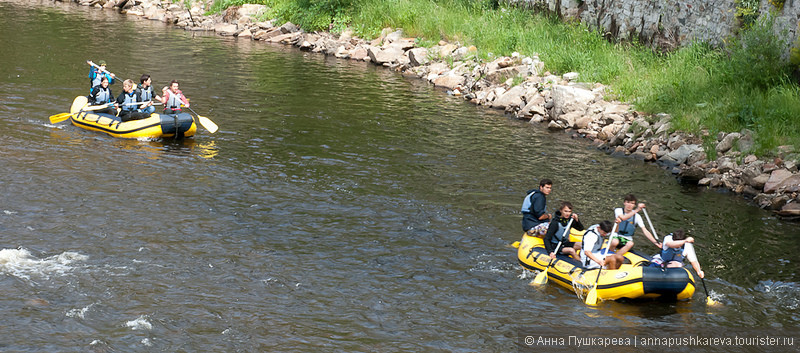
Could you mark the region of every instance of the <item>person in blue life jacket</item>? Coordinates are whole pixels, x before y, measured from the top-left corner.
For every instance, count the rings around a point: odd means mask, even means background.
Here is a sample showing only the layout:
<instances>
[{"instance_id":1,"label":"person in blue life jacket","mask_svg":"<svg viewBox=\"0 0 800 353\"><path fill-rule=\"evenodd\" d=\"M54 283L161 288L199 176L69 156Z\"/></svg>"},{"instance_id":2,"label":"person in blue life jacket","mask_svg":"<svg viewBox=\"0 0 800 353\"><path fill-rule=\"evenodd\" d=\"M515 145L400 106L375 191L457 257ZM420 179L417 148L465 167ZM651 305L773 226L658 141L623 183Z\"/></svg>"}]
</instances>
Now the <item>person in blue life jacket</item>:
<instances>
[{"instance_id":1,"label":"person in blue life jacket","mask_svg":"<svg viewBox=\"0 0 800 353\"><path fill-rule=\"evenodd\" d=\"M578 218L577 214L573 213L573 206L569 201L563 201L559 210L551 220L548 227L547 232L544 237L544 245L552 260L556 257L555 249L561 241L561 247L558 254L566 254L580 261L577 251L581 250L581 244L569 241L569 233L567 233L566 226L572 218L572 223L570 227L577 230L584 230L584 227Z\"/></svg>"},{"instance_id":2,"label":"person in blue life jacket","mask_svg":"<svg viewBox=\"0 0 800 353\"><path fill-rule=\"evenodd\" d=\"M161 96L157 95L154 95L153 90L152 83L152 79L149 74L143 74L140 79L140 82L137 86L136 91L140 98L142 102L146 102L146 106L139 111L146 116L155 112L155 108L153 105L154 100L161 101Z\"/></svg>"},{"instance_id":3,"label":"person in blue life jacket","mask_svg":"<svg viewBox=\"0 0 800 353\"><path fill-rule=\"evenodd\" d=\"M552 192L552 181L549 179L542 179L539 183L539 188L527 191L527 195L524 200L521 209L523 215L522 222L522 230L531 236L537 235L542 237L546 232L552 215L546 212L546 197Z\"/></svg>"},{"instance_id":4,"label":"person in blue life jacket","mask_svg":"<svg viewBox=\"0 0 800 353\"><path fill-rule=\"evenodd\" d=\"M663 266L668 268L683 267L683 263L684 259L689 261L693 268L700 278L704 278L704 273L701 268L696 255L693 244L694 242L694 237L687 237L684 230L679 229L674 232L664 237L662 250L660 254Z\"/></svg>"},{"instance_id":5,"label":"person in blue life jacket","mask_svg":"<svg viewBox=\"0 0 800 353\"><path fill-rule=\"evenodd\" d=\"M116 107L112 104L114 101L114 97L109 87L109 81L107 77L101 77L101 83L93 88L89 96L89 100L92 105L100 105L110 104L104 109L95 110L96 113L103 113L112 115L116 115L117 113Z\"/></svg>"},{"instance_id":6,"label":"person in blue life jacket","mask_svg":"<svg viewBox=\"0 0 800 353\"><path fill-rule=\"evenodd\" d=\"M113 84L116 77L112 74L108 73L106 69L106 63L104 60L100 60L98 63L99 68L94 66L90 66L89 79L90 77L90 89L93 89L95 86L100 85L101 78L105 77L109 79L109 84Z\"/></svg>"},{"instance_id":7,"label":"person in blue life jacket","mask_svg":"<svg viewBox=\"0 0 800 353\"><path fill-rule=\"evenodd\" d=\"M644 234L651 243L660 249L662 245L654 237L646 228L642 216L638 213L647 206L643 203L638 203L636 198L633 194L629 194L624 197L623 207L614 209L615 221L619 223L617 234L612 240L612 245L611 249L617 249L619 254L623 254L631 249L634 245L633 236L637 227L641 229Z\"/></svg>"},{"instance_id":8,"label":"person in blue life jacket","mask_svg":"<svg viewBox=\"0 0 800 353\"><path fill-rule=\"evenodd\" d=\"M127 78L123 83L123 92L117 97L116 102L120 110L118 115L123 122L142 119L146 116L139 111L147 105L142 103L142 101L137 93L134 89L134 82Z\"/></svg>"},{"instance_id":9,"label":"person in blue life jacket","mask_svg":"<svg viewBox=\"0 0 800 353\"><path fill-rule=\"evenodd\" d=\"M597 224L593 225L588 228L584 234L581 244L582 250L580 254L581 264L588 269L599 268L604 266L608 269L617 269L625 262L622 253L617 253L610 251L606 252L603 246L603 238L610 234L613 228L612 222L605 220ZM606 254L605 258L602 256Z\"/></svg>"}]
</instances>

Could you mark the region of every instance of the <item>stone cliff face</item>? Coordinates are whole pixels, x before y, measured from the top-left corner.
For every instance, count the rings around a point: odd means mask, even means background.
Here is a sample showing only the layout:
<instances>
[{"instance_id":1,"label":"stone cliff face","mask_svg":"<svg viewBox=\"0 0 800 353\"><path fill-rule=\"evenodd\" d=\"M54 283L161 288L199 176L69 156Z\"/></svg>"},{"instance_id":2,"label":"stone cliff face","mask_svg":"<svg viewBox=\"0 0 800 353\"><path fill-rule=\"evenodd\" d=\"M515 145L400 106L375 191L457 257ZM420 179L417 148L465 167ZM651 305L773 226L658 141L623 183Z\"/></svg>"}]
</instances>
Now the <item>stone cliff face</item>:
<instances>
[{"instance_id":1,"label":"stone cliff face","mask_svg":"<svg viewBox=\"0 0 800 353\"><path fill-rule=\"evenodd\" d=\"M637 39L641 42L658 48L671 49L689 44L693 41L701 41L714 46L721 46L725 39L733 35L740 25L736 15L736 0L586 0L581 2L574 0L502 0L506 5L549 11L563 18L575 18L592 28L600 31L608 37L623 40ZM786 0L782 10L776 13L774 31L791 46L797 39L800 10L800 0ZM768 13L776 8L766 0L762 0L760 5L761 13Z\"/></svg>"}]
</instances>

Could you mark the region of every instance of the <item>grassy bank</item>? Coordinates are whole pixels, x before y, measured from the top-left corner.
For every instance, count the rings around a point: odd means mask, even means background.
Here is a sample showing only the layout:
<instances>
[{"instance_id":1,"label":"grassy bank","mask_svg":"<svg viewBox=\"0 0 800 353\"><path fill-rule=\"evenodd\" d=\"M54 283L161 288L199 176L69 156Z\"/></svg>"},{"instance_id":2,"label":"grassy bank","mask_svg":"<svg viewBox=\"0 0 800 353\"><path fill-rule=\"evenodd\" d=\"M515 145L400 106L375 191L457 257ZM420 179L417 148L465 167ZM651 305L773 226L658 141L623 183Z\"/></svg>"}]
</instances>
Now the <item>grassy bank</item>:
<instances>
[{"instance_id":1,"label":"grassy bank","mask_svg":"<svg viewBox=\"0 0 800 353\"><path fill-rule=\"evenodd\" d=\"M769 23L756 23L732 41L725 50L712 50L703 45L693 45L668 54L655 53L634 43L616 44L607 42L601 35L575 23L568 24L544 15L534 15L528 11L498 6L495 0L306 0L217 0L212 12L243 3L262 3L272 8L267 17L291 21L308 30L328 30L332 25L334 33L349 26L362 38L376 38L384 27L402 28L408 36L418 37L423 45L432 45L441 40L476 46L481 57L487 60L516 51L524 55L538 53L549 71L556 73L579 72L582 80L602 83L609 86L616 99L634 103L637 110L652 113L666 112L672 115L674 128L697 133L702 129L709 130L709 146L718 131L732 132L747 129L753 130L756 144L753 153L768 154L780 145L792 145L800 150L800 90L790 79L790 68L779 60L784 45L767 30Z\"/></svg>"}]
</instances>

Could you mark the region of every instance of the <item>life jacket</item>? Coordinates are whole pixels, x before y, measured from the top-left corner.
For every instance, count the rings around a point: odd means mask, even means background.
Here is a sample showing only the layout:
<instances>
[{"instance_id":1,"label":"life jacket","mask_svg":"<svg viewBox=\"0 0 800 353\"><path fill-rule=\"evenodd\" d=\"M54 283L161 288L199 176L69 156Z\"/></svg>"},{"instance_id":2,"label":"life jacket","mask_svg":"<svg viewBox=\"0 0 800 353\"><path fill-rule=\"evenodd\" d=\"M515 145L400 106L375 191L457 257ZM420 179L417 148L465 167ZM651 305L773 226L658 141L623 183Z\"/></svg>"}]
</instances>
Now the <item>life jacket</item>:
<instances>
[{"instance_id":1,"label":"life jacket","mask_svg":"<svg viewBox=\"0 0 800 353\"><path fill-rule=\"evenodd\" d=\"M139 95L140 93L140 98L142 102L147 102L152 100L153 96L152 86L148 86L147 88L143 88L143 87L140 83L137 88Z\"/></svg>"},{"instance_id":2,"label":"life jacket","mask_svg":"<svg viewBox=\"0 0 800 353\"><path fill-rule=\"evenodd\" d=\"M566 223L562 224L561 220L564 218L559 217L558 221L556 223L558 228L557 229L555 233L551 239L551 243L556 244L557 244L563 240L568 242L568 235L566 235L566 240L565 237L566 227ZM567 222L568 224L568 219Z\"/></svg>"},{"instance_id":3,"label":"life jacket","mask_svg":"<svg viewBox=\"0 0 800 353\"><path fill-rule=\"evenodd\" d=\"M588 266L592 260L586 255L587 252L598 253L602 248L603 242L603 238L598 231L599 223L588 228L584 234L583 239L581 244L582 248L581 253L581 258L584 266ZM591 249L586 248L585 242L586 238L589 233L593 233L597 236L597 240Z\"/></svg>"},{"instance_id":4,"label":"life jacket","mask_svg":"<svg viewBox=\"0 0 800 353\"><path fill-rule=\"evenodd\" d=\"M521 210L522 213L533 213L531 212L531 208L533 204L531 200L536 193L540 193L542 192L538 189L534 189L530 191L529 192L525 198L522 205Z\"/></svg>"},{"instance_id":5,"label":"life jacket","mask_svg":"<svg viewBox=\"0 0 800 353\"><path fill-rule=\"evenodd\" d=\"M94 98L95 100L94 104L103 104L107 103L111 101L111 93L110 88L106 87L106 88L99 86L98 85L99 89L97 93Z\"/></svg>"},{"instance_id":6,"label":"life jacket","mask_svg":"<svg viewBox=\"0 0 800 353\"><path fill-rule=\"evenodd\" d=\"M662 246L661 257L663 264L667 264L671 261L683 262L684 258L684 250L685 244L679 248L671 248L666 245L667 241L667 236L671 242L673 234L671 233L664 237L665 238Z\"/></svg>"},{"instance_id":7,"label":"life jacket","mask_svg":"<svg viewBox=\"0 0 800 353\"><path fill-rule=\"evenodd\" d=\"M619 223L618 234L627 238L631 240L636 228L636 217L638 217L638 214L634 214L632 217ZM624 214L624 208L623 211Z\"/></svg>"},{"instance_id":8,"label":"life jacket","mask_svg":"<svg viewBox=\"0 0 800 353\"><path fill-rule=\"evenodd\" d=\"M138 102L137 95L135 91L133 91L130 93L124 92L124 99L123 106L120 108L124 111L133 111L137 109L137 105L129 103L136 103Z\"/></svg>"},{"instance_id":9,"label":"life jacket","mask_svg":"<svg viewBox=\"0 0 800 353\"><path fill-rule=\"evenodd\" d=\"M180 101L181 92L179 91L176 93L169 91L168 95L168 99L165 105L165 109L169 109L180 110L181 108L181 99Z\"/></svg>"}]
</instances>

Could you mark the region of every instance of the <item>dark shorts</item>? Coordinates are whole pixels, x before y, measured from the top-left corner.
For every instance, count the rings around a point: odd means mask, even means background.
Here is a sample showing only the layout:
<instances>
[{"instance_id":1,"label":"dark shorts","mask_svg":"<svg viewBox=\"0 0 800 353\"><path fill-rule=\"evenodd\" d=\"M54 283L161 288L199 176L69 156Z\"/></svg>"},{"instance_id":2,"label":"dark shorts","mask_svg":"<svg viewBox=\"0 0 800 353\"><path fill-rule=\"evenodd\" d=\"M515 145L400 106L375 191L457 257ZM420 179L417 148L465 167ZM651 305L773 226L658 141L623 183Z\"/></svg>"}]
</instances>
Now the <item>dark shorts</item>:
<instances>
[{"instance_id":1,"label":"dark shorts","mask_svg":"<svg viewBox=\"0 0 800 353\"><path fill-rule=\"evenodd\" d=\"M576 243L574 242L562 242L561 248L559 248L559 254L564 254L563 250L565 247L569 247L574 248Z\"/></svg>"}]
</instances>

